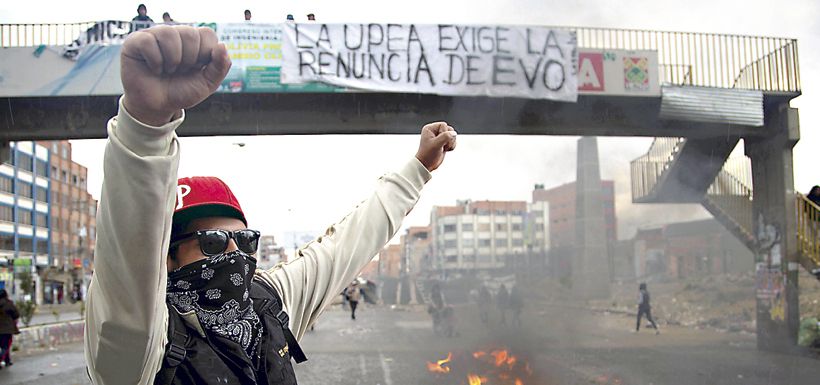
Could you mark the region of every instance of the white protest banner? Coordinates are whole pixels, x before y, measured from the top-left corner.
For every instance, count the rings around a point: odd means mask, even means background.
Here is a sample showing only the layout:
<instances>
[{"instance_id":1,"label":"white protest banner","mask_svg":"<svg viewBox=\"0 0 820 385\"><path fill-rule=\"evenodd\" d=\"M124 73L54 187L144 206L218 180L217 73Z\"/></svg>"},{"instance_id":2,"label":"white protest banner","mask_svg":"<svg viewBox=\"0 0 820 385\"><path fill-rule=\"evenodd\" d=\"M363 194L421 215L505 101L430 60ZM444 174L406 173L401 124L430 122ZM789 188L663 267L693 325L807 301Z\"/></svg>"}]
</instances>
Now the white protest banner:
<instances>
[{"instance_id":1,"label":"white protest banner","mask_svg":"<svg viewBox=\"0 0 820 385\"><path fill-rule=\"evenodd\" d=\"M283 60L281 82L285 84L296 84L317 81L339 86L372 91L426 93L445 95L470 95L548 99L575 102L577 98L577 45L575 32L532 26L432 25L400 24L293 24L285 24L282 51Z\"/></svg>"}]
</instances>

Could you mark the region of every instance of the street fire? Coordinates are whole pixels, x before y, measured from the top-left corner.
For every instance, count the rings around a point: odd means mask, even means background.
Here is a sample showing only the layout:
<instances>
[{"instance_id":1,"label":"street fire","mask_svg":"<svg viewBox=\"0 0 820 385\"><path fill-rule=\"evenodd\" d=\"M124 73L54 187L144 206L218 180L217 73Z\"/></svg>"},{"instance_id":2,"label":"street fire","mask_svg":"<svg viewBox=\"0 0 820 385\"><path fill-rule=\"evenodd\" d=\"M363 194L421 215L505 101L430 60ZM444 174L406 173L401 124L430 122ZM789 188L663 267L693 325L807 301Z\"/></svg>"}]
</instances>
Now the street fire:
<instances>
[{"instance_id":1,"label":"street fire","mask_svg":"<svg viewBox=\"0 0 820 385\"><path fill-rule=\"evenodd\" d=\"M453 376L455 384L463 385L464 377L466 373L467 385L524 385L526 379L533 375L529 363L512 354L506 349L489 349L476 351L469 354L462 355L456 354L454 360L452 351L446 358L435 363L428 362L427 367L430 372Z\"/></svg>"},{"instance_id":2,"label":"street fire","mask_svg":"<svg viewBox=\"0 0 820 385\"><path fill-rule=\"evenodd\" d=\"M445 359L439 360L435 363L429 362L427 363L427 367L428 371L435 373L450 373L450 366L443 366L451 361L452 357L451 351Z\"/></svg>"}]
</instances>

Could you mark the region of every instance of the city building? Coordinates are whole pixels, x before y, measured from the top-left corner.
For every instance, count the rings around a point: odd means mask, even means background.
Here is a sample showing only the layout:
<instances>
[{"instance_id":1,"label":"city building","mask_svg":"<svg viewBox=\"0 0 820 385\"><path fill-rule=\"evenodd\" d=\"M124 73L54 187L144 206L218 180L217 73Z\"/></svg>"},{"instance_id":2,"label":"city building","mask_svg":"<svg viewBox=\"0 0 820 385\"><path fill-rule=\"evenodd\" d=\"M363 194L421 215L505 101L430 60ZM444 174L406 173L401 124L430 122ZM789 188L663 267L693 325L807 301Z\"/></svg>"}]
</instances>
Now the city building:
<instances>
[{"instance_id":1,"label":"city building","mask_svg":"<svg viewBox=\"0 0 820 385\"><path fill-rule=\"evenodd\" d=\"M690 277L721 274L750 272L754 270L754 257L750 250L718 222L714 218L687 222L674 223L638 231L633 241L634 249L635 275L639 278L652 276L669 279L684 279Z\"/></svg>"},{"instance_id":2,"label":"city building","mask_svg":"<svg viewBox=\"0 0 820 385\"><path fill-rule=\"evenodd\" d=\"M49 168L49 153L48 149L33 142L16 142L10 144L3 156L4 160L0 168L0 267L0 287L5 288L13 298L21 298L19 274L27 271L31 273L37 287L42 287L36 272L51 265L49 249L50 237L49 224L50 216L49 197L50 193Z\"/></svg>"},{"instance_id":3,"label":"city building","mask_svg":"<svg viewBox=\"0 0 820 385\"><path fill-rule=\"evenodd\" d=\"M527 213L527 201L463 201L454 206L438 206L433 208L431 215L433 269L445 272L456 272L469 270L478 271L496 271L507 268L512 268L526 252L524 232Z\"/></svg>"},{"instance_id":4,"label":"city building","mask_svg":"<svg viewBox=\"0 0 820 385\"><path fill-rule=\"evenodd\" d=\"M577 230L576 218L578 214L576 203L577 199L576 182L571 182L549 189L545 189L543 184L536 184L532 194L532 202L547 202L549 207L549 227L550 251L548 255L548 269L553 277L568 277L571 272L572 259L578 251L576 242ZM604 224L606 236L606 243L609 248L609 256L613 255L612 249L617 239L617 218L615 213L614 182L610 180L601 180L601 196L604 213Z\"/></svg>"},{"instance_id":5,"label":"city building","mask_svg":"<svg viewBox=\"0 0 820 385\"><path fill-rule=\"evenodd\" d=\"M93 260L96 236L96 218L97 202L87 190L87 168L72 160L72 148L69 141L40 141L36 145L48 149L49 156L49 169L47 174L50 182L50 199L49 203L51 215L50 230L50 250L47 266L38 263L43 303L56 303L69 300L69 295L78 295L84 298L84 289L93 271Z\"/></svg>"},{"instance_id":6,"label":"city building","mask_svg":"<svg viewBox=\"0 0 820 385\"><path fill-rule=\"evenodd\" d=\"M571 182L546 190L542 184L535 185L532 195L532 202L549 202L550 239L552 248L563 247L574 247L576 235L576 182ZM601 193L603 202L607 240L612 244L617 238L617 220L615 212L614 181L604 179L601 183Z\"/></svg>"},{"instance_id":7,"label":"city building","mask_svg":"<svg viewBox=\"0 0 820 385\"><path fill-rule=\"evenodd\" d=\"M403 267L405 274L416 276L424 270L429 270L431 258L431 245L432 239L430 226L415 226L408 228L405 234L401 236L401 244Z\"/></svg>"},{"instance_id":8,"label":"city building","mask_svg":"<svg viewBox=\"0 0 820 385\"><path fill-rule=\"evenodd\" d=\"M527 248L527 254L530 259L528 266L534 266L546 268L548 265L548 257L551 246L550 233L550 221L549 217L550 206L549 202L541 201L528 203L527 219L525 226L525 244Z\"/></svg>"},{"instance_id":9,"label":"city building","mask_svg":"<svg viewBox=\"0 0 820 385\"><path fill-rule=\"evenodd\" d=\"M264 235L259 238L257 265L258 269L268 269L274 266L278 263L287 261L287 256L285 252L285 247L276 243L274 235Z\"/></svg>"},{"instance_id":10,"label":"city building","mask_svg":"<svg viewBox=\"0 0 820 385\"><path fill-rule=\"evenodd\" d=\"M392 244L387 246L379 252L379 276L384 277L399 278L400 274L401 254L401 245L396 244Z\"/></svg>"}]
</instances>

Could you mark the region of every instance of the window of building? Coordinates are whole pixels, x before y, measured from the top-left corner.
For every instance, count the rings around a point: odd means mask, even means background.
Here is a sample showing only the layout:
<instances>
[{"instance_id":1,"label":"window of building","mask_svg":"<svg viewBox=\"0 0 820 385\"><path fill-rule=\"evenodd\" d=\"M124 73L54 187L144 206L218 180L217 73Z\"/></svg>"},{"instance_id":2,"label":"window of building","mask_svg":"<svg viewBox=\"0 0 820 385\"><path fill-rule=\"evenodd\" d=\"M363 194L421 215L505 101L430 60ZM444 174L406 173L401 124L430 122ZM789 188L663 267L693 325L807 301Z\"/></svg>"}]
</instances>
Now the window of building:
<instances>
[{"instance_id":1,"label":"window of building","mask_svg":"<svg viewBox=\"0 0 820 385\"><path fill-rule=\"evenodd\" d=\"M478 226L478 231L483 231L485 232L490 230L490 224L488 223L479 223Z\"/></svg>"},{"instance_id":2,"label":"window of building","mask_svg":"<svg viewBox=\"0 0 820 385\"><path fill-rule=\"evenodd\" d=\"M23 170L25 170L31 172L32 170L32 156L24 153L19 153L18 151L17 160L17 167Z\"/></svg>"},{"instance_id":3,"label":"window of building","mask_svg":"<svg viewBox=\"0 0 820 385\"><path fill-rule=\"evenodd\" d=\"M48 201L48 194L46 189L40 186L36 186L36 199L37 201L46 202Z\"/></svg>"},{"instance_id":4,"label":"window of building","mask_svg":"<svg viewBox=\"0 0 820 385\"><path fill-rule=\"evenodd\" d=\"M518 223L511 224L513 232L514 231L521 231L522 229L522 224Z\"/></svg>"},{"instance_id":5,"label":"window of building","mask_svg":"<svg viewBox=\"0 0 820 385\"><path fill-rule=\"evenodd\" d=\"M62 148L62 157L69 160L68 147L67 145L63 145Z\"/></svg>"},{"instance_id":6,"label":"window of building","mask_svg":"<svg viewBox=\"0 0 820 385\"><path fill-rule=\"evenodd\" d=\"M68 175L67 171L63 170L61 172L61 176L60 180L66 183L68 182Z\"/></svg>"},{"instance_id":7,"label":"window of building","mask_svg":"<svg viewBox=\"0 0 820 385\"><path fill-rule=\"evenodd\" d=\"M508 226L504 223L497 223L495 226L495 230L498 231L506 231L507 227Z\"/></svg>"},{"instance_id":8,"label":"window of building","mask_svg":"<svg viewBox=\"0 0 820 385\"><path fill-rule=\"evenodd\" d=\"M462 226L462 231L473 231L473 224L471 223L463 223Z\"/></svg>"},{"instance_id":9,"label":"window of building","mask_svg":"<svg viewBox=\"0 0 820 385\"><path fill-rule=\"evenodd\" d=\"M4 250L14 250L14 236L9 234L0 234L0 247Z\"/></svg>"},{"instance_id":10,"label":"window of building","mask_svg":"<svg viewBox=\"0 0 820 385\"><path fill-rule=\"evenodd\" d=\"M447 240L444 242L444 246L447 248L452 248L457 247L457 241L455 240Z\"/></svg>"},{"instance_id":11,"label":"window of building","mask_svg":"<svg viewBox=\"0 0 820 385\"><path fill-rule=\"evenodd\" d=\"M13 208L10 206L0 205L0 220L7 222L12 222L14 221L13 216Z\"/></svg>"},{"instance_id":12,"label":"window of building","mask_svg":"<svg viewBox=\"0 0 820 385\"><path fill-rule=\"evenodd\" d=\"M0 175L0 191L6 192L9 193L13 193L13 182L12 178L5 176Z\"/></svg>"},{"instance_id":13,"label":"window of building","mask_svg":"<svg viewBox=\"0 0 820 385\"><path fill-rule=\"evenodd\" d=\"M512 240L512 246L516 247L517 246L523 246L523 239L517 238Z\"/></svg>"},{"instance_id":14,"label":"window of building","mask_svg":"<svg viewBox=\"0 0 820 385\"><path fill-rule=\"evenodd\" d=\"M536 224L535 227L537 231L543 231L544 229L544 224Z\"/></svg>"},{"instance_id":15,"label":"window of building","mask_svg":"<svg viewBox=\"0 0 820 385\"><path fill-rule=\"evenodd\" d=\"M79 185L78 180L79 182L78 176L76 174L72 174L72 184L76 186L77 185Z\"/></svg>"},{"instance_id":16,"label":"window of building","mask_svg":"<svg viewBox=\"0 0 820 385\"><path fill-rule=\"evenodd\" d=\"M496 247L507 247L508 245L508 240L505 238L497 238L496 240L495 238L495 243Z\"/></svg>"},{"instance_id":17,"label":"window of building","mask_svg":"<svg viewBox=\"0 0 820 385\"><path fill-rule=\"evenodd\" d=\"M17 187L18 191L18 195L30 198L33 196L32 193L32 185L29 183L23 182L18 180Z\"/></svg>"},{"instance_id":18,"label":"window of building","mask_svg":"<svg viewBox=\"0 0 820 385\"><path fill-rule=\"evenodd\" d=\"M33 224L32 211L20 208L18 208L17 213L17 222L23 224L29 225Z\"/></svg>"},{"instance_id":19,"label":"window of building","mask_svg":"<svg viewBox=\"0 0 820 385\"><path fill-rule=\"evenodd\" d=\"M52 178L56 178L59 176L58 171L56 166L52 166L51 169L50 177Z\"/></svg>"},{"instance_id":20,"label":"window of building","mask_svg":"<svg viewBox=\"0 0 820 385\"><path fill-rule=\"evenodd\" d=\"M36 241L37 253L40 254L47 254L48 252L48 241L46 240L39 239Z\"/></svg>"},{"instance_id":21,"label":"window of building","mask_svg":"<svg viewBox=\"0 0 820 385\"><path fill-rule=\"evenodd\" d=\"M31 252L33 251L33 238L21 237L18 240L19 249L20 251Z\"/></svg>"},{"instance_id":22,"label":"window of building","mask_svg":"<svg viewBox=\"0 0 820 385\"><path fill-rule=\"evenodd\" d=\"M35 171L37 175L47 177L48 166L44 161L37 159L35 163L36 170Z\"/></svg>"},{"instance_id":23,"label":"window of building","mask_svg":"<svg viewBox=\"0 0 820 385\"><path fill-rule=\"evenodd\" d=\"M491 244L491 240L489 239L479 239L478 242L478 246L481 247L489 247Z\"/></svg>"},{"instance_id":24,"label":"window of building","mask_svg":"<svg viewBox=\"0 0 820 385\"><path fill-rule=\"evenodd\" d=\"M52 153L59 156L59 152L58 143L57 141L53 141L52 144Z\"/></svg>"},{"instance_id":25,"label":"window of building","mask_svg":"<svg viewBox=\"0 0 820 385\"><path fill-rule=\"evenodd\" d=\"M458 256L456 255L451 255L453 256L448 256L446 257L446 261L450 263L454 263L458 261Z\"/></svg>"},{"instance_id":26,"label":"window of building","mask_svg":"<svg viewBox=\"0 0 820 385\"><path fill-rule=\"evenodd\" d=\"M454 224L447 224L449 225L444 225L443 230L445 232L455 232L456 230L456 225Z\"/></svg>"},{"instance_id":27,"label":"window of building","mask_svg":"<svg viewBox=\"0 0 820 385\"><path fill-rule=\"evenodd\" d=\"M38 212L36 212L35 215L37 226L43 227L47 227L48 225L48 218L46 214Z\"/></svg>"},{"instance_id":28,"label":"window of building","mask_svg":"<svg viewBox=\"0 0 820 385\"><path fill-rule=\"evenodd\" d=\"M85 188L86 187L86 183L85 178L82 178L81 176L80 181L80 186L81 188Z\"/></svg>"}]
</instances>

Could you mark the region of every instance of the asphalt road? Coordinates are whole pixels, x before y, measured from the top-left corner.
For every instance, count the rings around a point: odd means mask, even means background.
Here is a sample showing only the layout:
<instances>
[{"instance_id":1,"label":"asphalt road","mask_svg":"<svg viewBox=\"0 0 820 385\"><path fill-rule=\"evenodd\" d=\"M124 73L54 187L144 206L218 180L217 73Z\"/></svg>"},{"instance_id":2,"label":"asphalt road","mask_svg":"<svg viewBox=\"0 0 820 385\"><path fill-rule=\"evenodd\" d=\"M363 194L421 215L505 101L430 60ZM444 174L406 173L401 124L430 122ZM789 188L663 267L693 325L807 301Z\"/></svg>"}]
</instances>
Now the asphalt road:
<instances>
[{"instance_id":1,"label":"asphalt road","mask_svg":"<svg viewBox=\"0 0 820 385\"><path fill-rule=\"evenodd\" d=\"M302 385L346 384L402 385L407 384L468 384L468 375L474 374L483 377L482 384L515 384L516 377L523 384L702 385L726 384L749 385L797 385L816 383L820 377L820 362L812 358L761 352L756 349L754 335L665 327L659 336L646 329L637 334L631 332L634 320L622 315L596 313L565 306L530 305L520 328L499 325L498 314L494 314L490 325L482 325L473 307L460 308L457 314L460 336L450 338L433 335L428 314L419 309L411 311L378 307L366 307L357 312L359 320L351 321L346 313L336 310L327 311L313 332L308 333L302 342L310 361L296 366L298 380ZM16 365L0 371L0 384L87 384L80 345L73 345L16 359ZM440 366L450 370L446 373L430 373L427 364L447 357L451 352L451 363ZM508 356L497 368L501 348L507 348L514 361Z\"/></svg>"}]
</instances>

